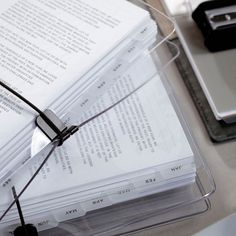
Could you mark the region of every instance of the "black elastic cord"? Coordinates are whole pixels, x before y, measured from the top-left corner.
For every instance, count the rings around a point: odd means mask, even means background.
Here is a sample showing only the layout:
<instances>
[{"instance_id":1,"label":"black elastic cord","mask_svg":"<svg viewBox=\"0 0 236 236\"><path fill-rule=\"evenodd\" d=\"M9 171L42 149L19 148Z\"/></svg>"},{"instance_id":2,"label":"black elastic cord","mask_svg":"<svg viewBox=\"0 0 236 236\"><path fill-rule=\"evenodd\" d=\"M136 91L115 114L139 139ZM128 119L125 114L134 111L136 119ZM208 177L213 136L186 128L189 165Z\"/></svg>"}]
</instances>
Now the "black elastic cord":
<instances>
[{"instance_id":1,"label":"black elastic cord","mask_svg":"<svg viewBox=\"0 0 236 236\"><path fill-rule=\"evenodd\" d=\"M37 169L36 171L27 183L20 192L19 194L14 197L14 199L5 211L1 216L0 219L0 223L2 220L8 212L18 200L25 191L28 188L32 181L33 181L40 171L51 155L55 149L58 145L59 139L57 143L57 141L55 141L51 149L43 161Z\"/></svg>"},{"instance_id":2,"label":"black elastic cord","mask_svg":"<svg viewBox=\"0 0 236 236\"><path fill-rule=\"evenodd\" d=\"M18 212L22 227L23 227L25 235L28 235L25 223L24 218L20 204L19 199L17 199L17 196L16 191L14 186L13 185L12 190L14 198L16 201L17 208Z\"/></svg>"},{"instance_id":3,"label":"black elastic cord","mask_svg":"<svg viewBox=\"0 0 236 236\"><path fill-rule=\"evenodd\" d=\"M0 85L9 91L21 100L25 102L28 105L42 116L43 116L44 113L38 108L33 104L18 93L16 91L12 89L7 85L0 80Z\"/></svg>"},{"instance_id":4,"label":"black elastic cord","mask_svg":"<svg viewBox=\"0 0 236 236\"><path fill-rule=\"evenodd\" d=\"M63 140L63 137L60 130L55 125L42 111L28 100L21 95L17 92L4 83L0 80L0 85L13 94L17 97L24 102L39 114L42 118L53 130L58 136L59 141L60 139L60 144L58 145L62 144Z\"/></svg>"}]
</instances>

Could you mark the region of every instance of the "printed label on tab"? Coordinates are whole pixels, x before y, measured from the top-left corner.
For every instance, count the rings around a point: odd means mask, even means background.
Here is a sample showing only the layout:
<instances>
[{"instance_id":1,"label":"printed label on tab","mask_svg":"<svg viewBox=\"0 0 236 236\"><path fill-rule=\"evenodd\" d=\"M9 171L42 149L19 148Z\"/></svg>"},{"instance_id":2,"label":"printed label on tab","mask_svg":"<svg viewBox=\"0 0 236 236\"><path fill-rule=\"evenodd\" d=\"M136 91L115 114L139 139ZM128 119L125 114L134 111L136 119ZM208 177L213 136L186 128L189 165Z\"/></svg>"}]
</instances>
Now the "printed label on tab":
<instances>
[{"instance_id":1,"label":"printed label on tab","mask_svg":"<svg viewBox=\"0 0 236 236\"><path fill-rule=\"evenodd\" d=\"M89 211L98 209L108 206L112 205L112 203L110 199L106 196L99 196L101 197L94 198L89 200L82 203L81 204L84 209L86 212Z\"/></svg>"},{"instance_id":2,"label":"printed label on tab","mask_svg":"<svg viewBox=\"0 0 236 236\"><path fill-rule=\"evenodd\" d=\"M61 208L61 209L53 211L53 213L55 217L58 222L62 222L63 221L72 219L80 217L84 215L85 215L86 212L81 208L80 204L73 204L73 205Z\"/></svg>"},{"instance_id":3,"label":"printed label on tab","mask_svg":"<svg viewBox=\"0 0 236 236\"><path fill-rule=\"evenodd\" d=\"M190 164L179 164L171 166L167 169L161 170L159 171L161 175L164 179L169 179L175 177L181 176L187 174L189 174L195 172L195 165L192 163L188 163Z\"/></svg>"},{"instance_id":4,"label":"printed label on tab","mask_svg":"<svg viewBox=\"0 0 236 236\"><path fill-rule=\"evenodd\" d=\"M143 46L140 42L136 41L132 41L132 43L124 50L123 50L121 54L122 54L122 59L127 62L130 63L134 61L138 56L142 54L144 46L143 48Z\"/></svg>"},{"instance_id":5,"label":"printed label on tab","mask_svg":"<svg viewBox=\"0 0 236 236\"><path fill-rule=\"evenodd\" d=\"M137 197L137 194L135 188L133 184L128 184L130 185L126 185L113 190L114 191L111 191L107 194L111 200L112 202L116 203L132 199Z\"/></svg>"},{"instance_id":6,"label":"printed label on tab","mask_svg":"<svg viewBox=\"0 0 236 236\"><path fill-rule=\"evenodd\" d=\"M30 222L30 224L33 224L37 229L39 231L48 230L46 229L54 228L58 226L58 221L52 216L47 215L49 216L44 215L40 216L37 215L36 219L34 216L24 218L26 222ZM1 227L1 231L0 232L4 235L14 235L14 231L20 224L18 220L16 221L6 223L6 226L3 225L5 225L4 223Z\"/></svg>"},{"instance_id":7,"label":"printed label on tab","mask_svg":"<svg viewBox=\"0 0 236 236\"><path fill-rule=\"evenodd\" d=\"M141 188L146 188L155 184L157 184L162 180L161 176L157 173L151 173L153 174L146 175L136 179L134 183L134 185L137 189L137 190Z\"/></svg>"},{"instance_id":8,"label":"printed label on tab","mask_svg":"<svg viewBox=\"0 0 236 236\"><path fill-rule=\"evenodd\" d=\"M37 231L41 231L56 227L58 226L58 221L52 216L46 216L38 217L37 215L37 218L33 219L32 218L26 221L31 223L39 230Z\"/></svg>"},{"instance_id":9,"label":"printed label on tab","mask_svg":"<svg viewBox=\"0 0 236 236\"><path fill-rule=\"evenodd\" d=\"M152 30L151 29L150 25L148 25L140 31L135 37L135 39L140 41L144 41L144 39L145 39L147 34L150 34L148 33Z\"/></svg>"}]
</instances>

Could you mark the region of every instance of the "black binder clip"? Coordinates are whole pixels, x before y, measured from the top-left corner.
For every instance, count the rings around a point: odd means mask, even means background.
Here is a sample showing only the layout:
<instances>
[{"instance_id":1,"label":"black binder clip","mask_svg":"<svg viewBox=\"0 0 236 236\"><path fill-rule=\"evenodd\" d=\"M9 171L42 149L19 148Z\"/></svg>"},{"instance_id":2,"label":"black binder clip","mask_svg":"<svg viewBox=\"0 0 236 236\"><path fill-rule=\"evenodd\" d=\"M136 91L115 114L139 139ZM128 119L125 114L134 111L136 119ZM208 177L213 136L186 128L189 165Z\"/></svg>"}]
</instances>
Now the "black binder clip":
<instances>
[{"instance_id":1,"label":"black binder clip","mask_svg":"<svg viewBox=\"0 0 236 236\"><path fill-rule=\"evenodd\" d=\"M33 224L25 224L24 218L23 215L20 204L19 199L18 200L17 195L14 187L12 187L12 190L14 198L16 202L17 207L19 216L21 222L21 226L19 226L13 231L14 236L38 236L38 232L36 228Z\"/></svg>"},{"instance_id":2,"label":"black binder clip","mask_svg":"<svg viewBox=\"0 0 236 236\"><path fill-rule=\"evenodd\" d=\"M65 140L66 140L77 131L79 130L79 127L77 126L66 127L64 123L50 110L48 109L46 110L45 110L43 114L42 114L37 117L35 122L36 124L47 137L52 141L56 139L59 139L59 146L62 145Z\"/></svg>"}]
</instances>

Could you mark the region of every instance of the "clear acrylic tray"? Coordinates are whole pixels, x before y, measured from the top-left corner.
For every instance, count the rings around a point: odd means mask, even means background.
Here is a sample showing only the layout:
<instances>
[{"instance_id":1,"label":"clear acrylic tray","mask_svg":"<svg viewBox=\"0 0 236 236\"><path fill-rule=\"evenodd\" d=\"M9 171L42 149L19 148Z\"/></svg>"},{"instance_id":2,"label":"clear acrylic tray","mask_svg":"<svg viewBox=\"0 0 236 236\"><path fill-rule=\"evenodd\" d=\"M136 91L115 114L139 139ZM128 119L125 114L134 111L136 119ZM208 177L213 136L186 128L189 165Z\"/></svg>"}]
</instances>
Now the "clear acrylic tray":
<instances>
[{"instance_id":1,"label":"clear acrylic tray","mask_svg":"<svg viewBox=\"0 0 236 236\"><path fill-rule=\"evenodd\" d=\"M192 137L191 132L183 115L181 112L172 89L165 78L165 71L169 64L177 57L179 52L177 47L172 43L168 41L169 36L174 32L174 28L166 38L159 36L153 47L149 50L149 54L152 58L156 65L156 72L160 77L166 89L194 153L196 170L196 176L194 181L185 185L181 184L178 186L175 182L175 188L171 189L171 184L168 190L157 185L158 191L153 191L153 186L149 189L137 184L138 179L127 179L128 185L135 189L138 193L150 190L149 196L141 197L137 199L134 197L128 197L126 202L109 202L109 204L104 204L104 208L89 211L77 218L60 222L50 213L27 218L26 221L35 224L41 235L119 235L144 229L150 227L159 226L187 218L205 212L210 209L210 202L209 198L215 190L215 186L214 181L209 170L201 156L200 151ZM141 1L137 0L132 2L148 10L152 13L163 17L163 21L173 23L170 18L166 17L163 13L149 5ZM110 193L98 192L99 197L94 198L88 195L88 202L101 200L105 202L106 198L112 199L119 189L114 189L116 190ZM5 233L13 231L16 226L15 224L12 225L1 225L1 230ZM75 209L76 202L68 206L68 208ZM172 48L172 55L168 49L170 46ZM150 172L155 172L151 167ZM124 191L130 191L127 187ZM151 175L147 175L147 180Z\"/></svg>"}]
</instances>

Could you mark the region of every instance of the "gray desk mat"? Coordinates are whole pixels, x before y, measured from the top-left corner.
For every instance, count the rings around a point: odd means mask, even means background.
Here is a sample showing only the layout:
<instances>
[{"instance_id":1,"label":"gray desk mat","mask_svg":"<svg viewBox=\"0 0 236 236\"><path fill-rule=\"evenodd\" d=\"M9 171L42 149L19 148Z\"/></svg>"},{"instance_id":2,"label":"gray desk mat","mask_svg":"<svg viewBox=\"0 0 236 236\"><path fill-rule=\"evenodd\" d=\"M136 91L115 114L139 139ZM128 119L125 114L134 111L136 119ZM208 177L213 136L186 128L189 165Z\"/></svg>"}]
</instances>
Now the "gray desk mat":
<instances>
[{"instance_id":1,"label":"gray desk mat","mask_svg":"<svg viewBox=\"0 0 236 236\"><path fill-rule=\"evenodd\" d=\"M230 140L236 138L236 124L226 124L220 121L220 122L216 120L207 100L203 92L199 83L184 51L178 38L171 40L176 44L177 44L180 50L180 55L175 62L185 84L194 102L201 117L210 137L213 142L221 142Z\"/></svg>"}]
</instances>

